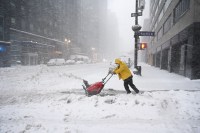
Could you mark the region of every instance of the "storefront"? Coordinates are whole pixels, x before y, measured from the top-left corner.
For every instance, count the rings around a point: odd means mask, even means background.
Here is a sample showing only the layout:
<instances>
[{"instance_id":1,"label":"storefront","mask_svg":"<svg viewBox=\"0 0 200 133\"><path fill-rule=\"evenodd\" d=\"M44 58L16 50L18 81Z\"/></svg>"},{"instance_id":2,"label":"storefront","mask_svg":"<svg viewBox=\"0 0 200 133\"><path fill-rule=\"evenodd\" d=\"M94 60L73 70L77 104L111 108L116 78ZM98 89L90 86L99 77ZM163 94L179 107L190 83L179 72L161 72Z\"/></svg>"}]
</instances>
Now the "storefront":
<instances>
[{"instance_id":1,"label":"storefront","mask_svg":"<svg viewBox=\"0 0 200 133\"><path fill-rule=\"evenodd\" d=\"M154 58L153 57L154 66L167 70L170 72L176 73L187 77L191 79L199 79L200 77L200 23L194 23L186 28L182 31L169 40L158 48Z\"/></svg>"},{"instance_id":2,"label":"storefront","mask_svg":"<svg viewBox=\"0 0 200 133\"><path fill-rule=\"evenodd\" d=\"M0 67L9 67L11 63L10 62L10 42L0 41Z\"/></svg>"}]
</instances>

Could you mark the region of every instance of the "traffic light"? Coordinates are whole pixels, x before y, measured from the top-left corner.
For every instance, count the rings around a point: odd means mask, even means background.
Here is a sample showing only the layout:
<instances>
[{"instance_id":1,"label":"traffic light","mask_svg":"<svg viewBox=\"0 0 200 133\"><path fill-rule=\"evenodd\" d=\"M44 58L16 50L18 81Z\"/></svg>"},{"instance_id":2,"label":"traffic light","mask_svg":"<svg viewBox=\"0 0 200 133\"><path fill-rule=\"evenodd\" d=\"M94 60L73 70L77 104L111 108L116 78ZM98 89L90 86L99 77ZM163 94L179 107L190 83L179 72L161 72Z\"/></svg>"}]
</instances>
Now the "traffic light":
<instances>
[{"instance_id":1,"label":"traffic light","mask_svg":"<svg viewBox=\"0 0 200 133\"><path fill-rule=\"evenodd\" d=\"M147 43L140 43L139 46L139 50L143 50L147 48Z\"/></svg>"}]
</instances>

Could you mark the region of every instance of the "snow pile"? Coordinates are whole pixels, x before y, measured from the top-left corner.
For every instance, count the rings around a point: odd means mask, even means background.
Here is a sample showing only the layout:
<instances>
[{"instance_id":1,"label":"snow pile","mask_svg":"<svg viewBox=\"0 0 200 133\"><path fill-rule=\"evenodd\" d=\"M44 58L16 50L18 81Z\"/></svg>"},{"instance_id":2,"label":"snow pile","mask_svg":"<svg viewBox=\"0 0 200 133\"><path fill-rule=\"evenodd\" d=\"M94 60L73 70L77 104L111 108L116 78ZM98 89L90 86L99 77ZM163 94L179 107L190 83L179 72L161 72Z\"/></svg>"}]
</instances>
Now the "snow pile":
<instances>
[{"instance_id":1,"label":"snow pile","mask_svg":"<svg viewBox=\"0 0 200 133\"><path fill-rule=\"evenodd\" d=\"M33 133L37 132L46 133L75 133L79 132L90 133L100 133L104 132L109 133L113 132L118 133L153 133L158 132L166 133L170 132L181 133L200 133L200 82L199 80L191 81L186 78L150 67L150 66L142 64L143 70L142 77L134 75L134 84L141 90L141 94L134 94L127 95L123 87L123 82L118 80L117 76L113 77L108 83L100 94L95 96L87 97L81 87L82 83L81 79L86 79L91 83L99 81L106 75L109 67L109 64L82 64L84 65L62 66L58 66L48 67L44 65L39 66L4 68L0 68L0 132L15 132L19 133L28 132Z\"/></svg>"}]
</instances>

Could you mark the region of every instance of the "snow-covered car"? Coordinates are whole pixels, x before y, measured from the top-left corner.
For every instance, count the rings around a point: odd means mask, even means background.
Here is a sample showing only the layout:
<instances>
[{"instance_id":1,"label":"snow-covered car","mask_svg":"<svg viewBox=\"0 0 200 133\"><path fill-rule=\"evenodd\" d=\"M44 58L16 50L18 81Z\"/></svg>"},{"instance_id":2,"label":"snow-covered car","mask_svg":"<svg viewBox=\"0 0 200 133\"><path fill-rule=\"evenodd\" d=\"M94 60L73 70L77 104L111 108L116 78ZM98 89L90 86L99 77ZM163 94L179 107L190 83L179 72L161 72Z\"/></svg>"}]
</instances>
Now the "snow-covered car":
<instances>
[{"instance_id":1,"label":"snow-covered car","mask_svg":"<svg viewBox=\"0 0 200 133\"><path fill-rule=\"evenodd\" d=\"M22 62L19 60L15 61L15 64L14 65L18 66L22 65Z\"/></svg>"},{"instance_id":2,"label":"snow-covered car","mask_svg":"<svg viewBox=\"0 0 200 133\"><path fill-rule=\"evenodd\" d=\"M67 60L66 63L67 65L71 65L76 63L75 60Z\"/></svg>"},{"instance_id":3,"label":"snow-covered car","mask_svg":"<svg viewBox=\"0 0 200 133\"><path fill-rule=\"evenodd\" d=\"M84 63L91 63L91 61L88 56L82 55L72 55L71 54L70 59L74 60L80 64L82 64L82 61ZM80 60L81 62L79 62Z\"/></svg>"},{"instance_id":4,"label":"snow-covered car","mask_svg":"<svg viewBox=\"0 0 200 133\"><path fill-rule=\"evenodd\" d=\"M84 64L84 61L77 61L76 64Z\"/></svg>"},{"instance_id":5,"label":"snow-covered car","mask_svg":"<svg viewBox=\"0 0 200 133\"><path fill-rule=\"evenodd\" d=\"M66 64L65 59L61 58L57 58L55 59L50 59L48 63L47 61L47 65L50 66L54 66L65 65Z\"/></svg>"}]
</instances>

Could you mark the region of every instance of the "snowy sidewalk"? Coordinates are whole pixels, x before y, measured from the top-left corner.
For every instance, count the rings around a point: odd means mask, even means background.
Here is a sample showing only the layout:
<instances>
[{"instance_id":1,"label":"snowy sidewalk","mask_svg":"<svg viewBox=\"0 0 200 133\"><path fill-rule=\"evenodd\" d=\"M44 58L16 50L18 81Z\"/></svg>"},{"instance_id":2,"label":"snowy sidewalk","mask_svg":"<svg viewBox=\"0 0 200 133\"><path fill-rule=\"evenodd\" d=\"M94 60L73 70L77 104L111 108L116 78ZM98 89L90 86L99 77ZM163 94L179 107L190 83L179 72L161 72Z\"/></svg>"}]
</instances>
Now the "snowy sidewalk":
<instances>
[{"instance_id":1,"label":"snowy sidewalk","mask_svg":"<svg viewBox=\"0 0 200 133\"><path fill-rule=\"evenodd\" d=\"M200 80L190 80L190 79L180 75L173 73L169 73L168 71L159 69L160 68L153 67L149 65L141 63L140 65L142 66L142 76L139 76L135 75L134 79L139 88L140 88L143 90L200 90Z\"/></svg>"},{"instance_id":2,"label":"snowy sidewalk","mask_svg":"<svg viewBox=\"0 0 200 133\"><path fill-rule=\"evenodd\" d=\"M142 63L138 64L142 66L142 76L134 75L133 77L133 81L136 86L141 90L143 91L160 90L189 90L187 91L199 90L200 92L200 80L190 80L190 79L180 75L173 73L169 73L168 71L164 70ZM124 90L123 87L123 82L118 80L117 76L115 76L108 84L108 88L113 88L113 86L117 86L114 88L120 90ZM133 70L133 68L130 69Z\"/></svg>"}]
</instances>

